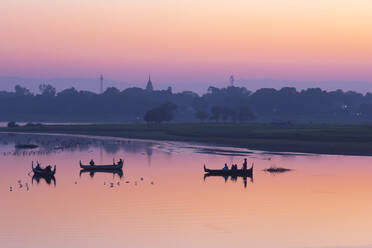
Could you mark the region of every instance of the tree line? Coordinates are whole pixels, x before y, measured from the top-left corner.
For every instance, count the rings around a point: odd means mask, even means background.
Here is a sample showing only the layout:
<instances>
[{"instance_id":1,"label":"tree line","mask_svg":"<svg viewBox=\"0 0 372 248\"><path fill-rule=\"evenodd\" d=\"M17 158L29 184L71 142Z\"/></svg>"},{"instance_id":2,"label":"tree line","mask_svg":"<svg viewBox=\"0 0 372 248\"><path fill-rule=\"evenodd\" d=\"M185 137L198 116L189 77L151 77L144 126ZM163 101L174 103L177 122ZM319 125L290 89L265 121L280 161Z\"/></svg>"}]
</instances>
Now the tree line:
<instances>
[{"instance_id":1,"label":"tree line","mask_svg":"<svg viewBox=\"0 0 372 248\"><path fill-rule=\"evenodd\" d=\"M299 91L294 88L286 87L279 90L269 88L265 88L252 92L243 87L237 87L231 86L224 88L209 87L207 93L201 95L188 91L173 93L170 88L166 90L155 90L151 91L135 87L125 89L121 91L116 88L107 88L102 94L71 88L58 92L52 85L42 84L39 88L39 93L33 94L27 88L17 85L13 92L0 91L0 121L73 122L163 122L167 121L188 122L234 122L238 123L251 121L262 122L275 122L279 123L286 122L365 122L372 121L372 93L363 94L352 91L325 91L319 88L312 88Z\"/></svg>"}]
</instances>

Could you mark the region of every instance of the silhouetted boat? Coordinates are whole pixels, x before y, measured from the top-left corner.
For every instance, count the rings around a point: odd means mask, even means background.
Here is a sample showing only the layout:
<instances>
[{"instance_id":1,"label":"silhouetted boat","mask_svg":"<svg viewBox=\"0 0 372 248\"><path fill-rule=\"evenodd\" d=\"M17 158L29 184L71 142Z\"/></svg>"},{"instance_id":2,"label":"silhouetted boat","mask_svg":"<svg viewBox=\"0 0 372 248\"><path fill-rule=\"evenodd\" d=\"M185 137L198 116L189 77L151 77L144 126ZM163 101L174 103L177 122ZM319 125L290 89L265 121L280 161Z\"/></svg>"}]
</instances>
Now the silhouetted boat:
<instances>
[{"instance_id":1,"label":"silhouetted boat","mask_svg":"<svg viewBox=\"0 0 372 248\"><path fill-rule=\"evenodd\" d=\"M48 170L50 169L44 168L44 169L40 167L34 167L33 162L32 163L32 169L35 175L50 176L54 176L56 172L56 165L54 165L54 169L52 170Z\"/></svg>"},{"instance_id":2,"label":"silhouetted boat","mask_svg":"<svg viewBox=\"0 0 372 248\"><path fill-rule=\"evenodd\" d=\"M238 177L242 177L244 185L245 189L247 186L247 178L250 178L250 181L253 182L253 164L250 169L244 170L240 169L232 170L217 170L207 169L204 164L204 169L205 173L204 175L204 179L205 181L207 177L220 177L224 178L225 182L227 181L229 177L230 177L232 181L237 181Z\"/></svg>"},{"instance_id":3,"label":"silhouetted boat","mask_svg":"<svg viewBox=\"0 0 372 248\"><path fill-rule=\"evenodd\" d=\"M229 169L230 170L226 170L220 169L222 170L208 169L204 164L204 171L210 175L223 176L242 176L251 177L253 173L253 166L249 169L244 170L240 169L233 170Z\"/></svg>"},{"instance_id":4,"label":"silhouetted boat","mask_svg":"<svg viewBox=\"0 0 372 248\"><path fill-rule=\"evenodd\" d=\"M89 170L103 171L114 170L118 170L122 169L123 165L123 160L122 160L115 164L114 162L112 165L83 165L80 160L80 166L82 169Z\"/></svg>"}]
</instances>

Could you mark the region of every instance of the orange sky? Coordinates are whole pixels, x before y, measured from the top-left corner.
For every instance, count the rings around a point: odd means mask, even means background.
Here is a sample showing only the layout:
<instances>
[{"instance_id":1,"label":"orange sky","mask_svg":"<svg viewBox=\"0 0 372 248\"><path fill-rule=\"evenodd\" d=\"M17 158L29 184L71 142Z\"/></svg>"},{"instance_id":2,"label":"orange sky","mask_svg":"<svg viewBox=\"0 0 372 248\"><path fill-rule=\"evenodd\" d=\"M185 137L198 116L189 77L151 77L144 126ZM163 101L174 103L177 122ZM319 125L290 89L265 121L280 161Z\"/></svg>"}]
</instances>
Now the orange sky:
<instances>
[{"instance_id":1,"label":"orange sky","mask_svg":"<svg viewBox=\"0 0 372 248\"><path fill-rule=\"evenodd\" d=\"M69 0L48 1L44 0L2 0L0 4L0 76L8 75L34 77L96 77L100 72L114 79L127 81L134 80L143 80L143 75L150 73L157 75L157 79L184 84L189 81L220 80L230 74L236 74L241 78L266 78L300 80L351 80L372 81L371 67L372 63L372 2L363 0L348 1L344 0L281 0L262 0L242 1L215 0L197 1L193 0L169 1L141 0L137 1Z\"/></svg>"}]
</instances>

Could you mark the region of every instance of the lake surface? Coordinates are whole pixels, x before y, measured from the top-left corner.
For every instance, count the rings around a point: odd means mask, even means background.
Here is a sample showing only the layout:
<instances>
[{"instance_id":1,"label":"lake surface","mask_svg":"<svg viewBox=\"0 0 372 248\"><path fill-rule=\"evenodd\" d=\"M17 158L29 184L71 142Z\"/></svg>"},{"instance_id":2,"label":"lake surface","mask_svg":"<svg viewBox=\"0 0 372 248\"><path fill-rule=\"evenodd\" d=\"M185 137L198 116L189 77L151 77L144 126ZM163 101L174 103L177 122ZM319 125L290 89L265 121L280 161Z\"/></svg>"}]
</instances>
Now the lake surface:
<instances>
[{"instance_id":1,"label":"lake surface","mask_svg":"<svg viewBox=\"0 0 372 248\"><path fill-rule=\"evenodd\" d=\"M206 146L187 143L127 140L123 139L93 138L70 136L0 134L0 197L0 247L162 247L351 247L372 247L372 157L315 155L270 153L231 148ZM203 163L212 168L222 168L225 162L242 164L244 156L248 158L249 164L254 163L254 176L244 182L243 178L225 181L224 177L208 177L204 180ZM80 173L79 160L87 164L91 158L98 164L111 162L124 157L123 175L107 173ZM40 161L42 165L57 164L55 182L31 177L31 161ZM292 171L279 174L271 174L262 170L273 165L292 169ZM33 143L40 146L36 150L16 150L14 144Z\"/></svg>"}]
</instances>

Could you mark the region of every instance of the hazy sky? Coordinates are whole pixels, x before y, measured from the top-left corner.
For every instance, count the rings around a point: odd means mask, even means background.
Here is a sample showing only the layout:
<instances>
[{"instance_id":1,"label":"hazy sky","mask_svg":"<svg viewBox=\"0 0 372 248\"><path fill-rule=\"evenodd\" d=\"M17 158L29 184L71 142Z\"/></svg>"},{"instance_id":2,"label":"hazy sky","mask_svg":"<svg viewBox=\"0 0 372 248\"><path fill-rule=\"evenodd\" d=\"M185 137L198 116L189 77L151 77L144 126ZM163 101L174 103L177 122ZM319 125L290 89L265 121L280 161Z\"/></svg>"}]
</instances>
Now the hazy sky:
<instances>
[{"instance_id":1,"label":"hazy sky","mask_svg":"<svg viewBox=\"0 0 372 248\"><path fill-rule=\"evenodd\" d=\"M214 81L224 81L232 73L237 78L271 78L279 80L319 81L328 80L357 81L367 81L372 83L372 1L368 0L181 0L174 1L152 0L138 0L134 1L116 0L0 0L0 76L12 76L46 78L55 77L96 77L101 73L112 79L129 82L143 82L149 72L159 81L178 84L204 82L202 88Z\"/></svg>"}]
</instances>

